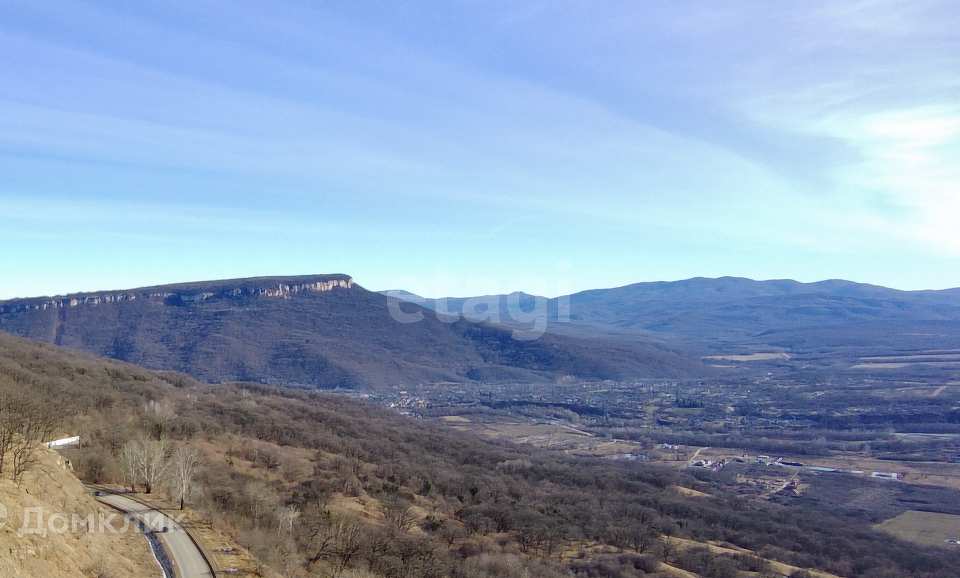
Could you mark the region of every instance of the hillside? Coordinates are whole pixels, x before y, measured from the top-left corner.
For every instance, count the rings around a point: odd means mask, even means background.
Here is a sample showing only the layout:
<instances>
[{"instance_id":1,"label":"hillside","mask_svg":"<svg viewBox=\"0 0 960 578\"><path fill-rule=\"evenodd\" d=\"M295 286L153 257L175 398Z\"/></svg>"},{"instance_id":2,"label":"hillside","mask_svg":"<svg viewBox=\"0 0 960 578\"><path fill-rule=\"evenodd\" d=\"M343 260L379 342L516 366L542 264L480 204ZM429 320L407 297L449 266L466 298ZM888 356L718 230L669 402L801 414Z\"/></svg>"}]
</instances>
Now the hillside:
<instances>
[{"instance_id":1,"label":"hillside","mask_svg":"<svg viewBox=\"0 0 960 578\"><path fill-rule=\"evenodd\" d=\"M0 476L0 504L4 504L6 516L0 519L0 575L7 577L75 578L137 576L162 578L163 574L143 534L131 525L123 532L123 518L118 515L113 517L109 527L118 530L114 534L100 524L100 519L109 520L114 511L96 502L70 470L63 458L52 450L41 450L36 463L19 486L7 476ZM94 522L92 530L73 522L73 516L86 520L92 514ZM37 529L38 511L42 513L46 531L43 535L29 532ZM66 516L66 526L62 525L59 515ZM24 527L24 516L28 512L28 521ZM63 533L52 529L67 528ZM17 532L27 527L22 536Z\"/></svg>"},{"instance_id":2,"label":"hillside","mask_svg":"<svg viewBox=\"0 0 960 578\"><path fill-rule=\"evenodd\" d=\"M814 350L828 348L852 357L891 350L900 351L960 348L960 289L909 292L839 280L805 283L788 280L763 281L726 277L715 279L697 278L674 282L639 283L617 288L591 290L545 301L549 314L548 330L558 334L610 339L625 342L663 341L673 347L703 355L741 350ZM490 299L500 304L500 323L514 325L507 306L507 296L495 296ZM569 323L556 323L556 313L561 301L569 303ZM447 299L448 310L461 311L467 299ZM522 294L520 304L531 304L536 297ZM436 308L436 300L426 300L423 306ZM857 347L857 352L841 350Z\"/></svg>"},{"instance_id":3,"label":"hillside","mask_svg":"<svg viewBox=\"0 0 960 578\"><path fill-rule=\"evenodd\" d=\"M182 375L163 374L53 346L0 334L0 390L68 402L59 421L63 433L78 433L87 441L84 449L65 452L86 482L144 487L140 480L125 478L122 457L130 444L149 436L168 447L197 452L201 459L186 505L218 531L250 549L268 567L290 577L317 576L456 578L664 577L682 575L746 577L764 564L752 553L795 567L815 567L841 577L956 578L959 566L956 552L915 546L864 525L862 518L838 504L810 501L800 510L768 502L745 502L723 488L676 470L650 464L586 458L480 439L426 420L410 418L338 395L248 384L202 385ZM70 495L51 495L54 507L77 503L78 482L62 480ZM68 555L71 544L51 543L46 556ZM271 572L250 568L237 576L265 575ZM677 486L697 490L681 494Z\"/></svg>"},{"instance_id":4,"label":"hillside","mask_svg":"<svg viewBox=\"0 0 960 578\"><path fill-rule=\"evenodd\" d=\"M424 312L424 318L416 323L400 323L391 316L385 296L364 289L343 275L228 280L0 302L0 330L133 363L150 369L182 371L198 379L214 383L237 380L328 389L391 386L429 382L498 381L543 381L566 375L603 379L612 378L698 376L710 371L698 362L647 344L620 344L602 340L549 335L533 341L513 340L511 329L461 320L454 323L443 323L433 312L404 304L404 312Z\"/></svg>"}]
</instances>

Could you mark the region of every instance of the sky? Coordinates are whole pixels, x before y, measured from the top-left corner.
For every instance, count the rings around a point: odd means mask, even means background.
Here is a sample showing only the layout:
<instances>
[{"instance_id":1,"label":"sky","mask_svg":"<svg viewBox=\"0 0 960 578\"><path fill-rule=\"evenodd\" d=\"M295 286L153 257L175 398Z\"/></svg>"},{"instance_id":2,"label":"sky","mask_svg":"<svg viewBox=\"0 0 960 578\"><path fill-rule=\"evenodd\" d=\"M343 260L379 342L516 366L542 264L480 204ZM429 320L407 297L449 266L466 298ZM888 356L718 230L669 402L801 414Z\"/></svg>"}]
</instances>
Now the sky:
<instances>
[{"instance_id":1,"label":"sky","mask_svg":"<svg viewBox=\"0 0 960 578\"><path fill-rule=\"evenodd\" d=\"M909 290L960 287L960 7L949 1L567 1L209 1L97 2L2 0L0 18L0 299L237 277L345 273L370 290L407 289L430 297L523 291L549 296L637 282L724 276L811 281L840 278Z\"/></svg>"}]
</instances>

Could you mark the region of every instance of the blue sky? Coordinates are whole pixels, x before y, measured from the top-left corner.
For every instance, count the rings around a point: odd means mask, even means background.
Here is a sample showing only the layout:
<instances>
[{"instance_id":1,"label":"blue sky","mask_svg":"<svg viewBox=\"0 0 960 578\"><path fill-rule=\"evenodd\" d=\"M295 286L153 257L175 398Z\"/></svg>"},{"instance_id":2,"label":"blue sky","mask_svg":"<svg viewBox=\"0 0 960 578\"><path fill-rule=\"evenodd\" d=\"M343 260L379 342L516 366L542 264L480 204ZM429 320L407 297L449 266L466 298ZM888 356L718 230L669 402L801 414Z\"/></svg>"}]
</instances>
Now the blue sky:
<instances>
[{"instance_id":1,"label":"blue sky","mask_svg":"<svg viewBox=\"0 0 960 578\"><path fill-rule=\"evenodd\" d=\"M445 1L441 2L56 2L7 0L0 10L0 299L229 277L345 272L370 289L404 288L435 296L521 289L546 295L645 281L728 275L806 280L843 278L907 289L960 287L960 9L952 2L570 2Z\"/></svg>"}]
</instances>

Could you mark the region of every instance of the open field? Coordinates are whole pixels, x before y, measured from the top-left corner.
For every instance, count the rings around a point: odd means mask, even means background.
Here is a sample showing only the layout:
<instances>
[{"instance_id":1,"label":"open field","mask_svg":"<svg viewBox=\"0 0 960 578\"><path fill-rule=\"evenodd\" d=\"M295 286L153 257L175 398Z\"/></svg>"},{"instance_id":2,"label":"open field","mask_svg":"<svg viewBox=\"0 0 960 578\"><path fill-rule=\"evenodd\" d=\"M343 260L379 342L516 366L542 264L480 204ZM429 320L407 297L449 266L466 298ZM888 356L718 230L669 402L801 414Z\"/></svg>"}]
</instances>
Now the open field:
<instances>
[{"instance_id":1,"label":"open field","mask_svg":"<svg viewBox=\"0 0 960 578\"><path fill-rule=\"evenodd\" d=\"M460 416L443 416L441 419L445 422L450 424L459 423L470 423L470 419Z\"/></svg>"},{"instance_id":2,"label":"open field","mask_svg":"<svg viewBox=\"0 0 960 578\"><path fill-rule=\"evenodd\" d=\"M852 365L850 369L898 369L915 366L924 367L947 368L954 366L960 366L960 352L954 351L929 351L923 353L908 355L870 356L859 358L859 363Z\"/></svg>"},{"instance_id":3,"label":"open field","mask_svg":"<svg viewBox=\"0 0 960 578\"><path fill-rule=\"evenodd\" d=\"M912 366L934 367L945 368L960 367L960 361L911 361L909 362L880 362L862 363L851 366L851 369L899 369Z\"/></svg>"},{"instance_id":4,"label":"open field","mask_svg":"<svg viewBox=\"0 0 960 578\"><path fill-rule=\"evenodd\" d=\"M559 450L589 449L599 445L600 440L594 439L592 435L566 426L543 424L521 423L499 423L477 424L458 422L451 422L452 428L464 431L470 431L491 439L500 440L507 440L518 443Z\"/></svg>"},{"instance_id":5,"label":"open field","mask_svg":"<svg viewBox=\"0 0 960 578\"><path fill-rule=\"evenodd\" d=\"M860 361L865 363L884 362L905 362L928 361L953 361L960 362L960 352L931 352L929 353L910 355L897 355L883 356L861 357Z\"/></svg>"},{"instance_id":6,"label":"open field","mask_svg":"<svg viewBox=\"0 0 960 578\"><path fill-rule=\"evenodd\" d=\"M596 437L592 434L569 426L545 424L521 423L472 423L463 418L452 420L447 416L441 419L448 425L461 431L468 431L495 440L507 440L512 442L585 456L606 457L638 452L638 444L629 442Z\"/></svg>"},{"instance_id":7,"label":"open field","mask_svg":"<svg viewBox=\"0 0 960 578\"><path fill-rule=\"evenodd\" d=\"M726 355L708 356L703 359L736 361L741 362L780 360L790 360L790 356L785 353L754 353L750 354L742 354Z\"/></svg>"},{"instance_id":8,"label":"open field","mask_svg":"<svg viewBox=\"0 0 960 578\"><path fill-rule=\"evenodd\" d=\"M689 488L681 486L675 486L675 489L679 494L690 497L712 497L710 494Z\"/></svg>"},{"instance_id":9,"label":"open field","mask_svg":"<svg viewBox=\"0 0 960 578\"><path fill-rule=\"evenodd\" d=\"M960 434L943 434L921 433L894 433L895 438L919 442L919 441L944 440L954 439L960 437Z\"/></svg>"},{"instance_id":10,"label":"open field","mask_svg":"<svg viewBox=\"0 0 960 578\"><path fill-rule=\"evenodd\" d=\"M569 426L546 424L520 423L474 423L462 418L450 420L448 415L442 420L455 429L472 432L490 439L505 440L517 443L584 456L608 457L629 453L650 455L654 461L669 466L684 467L697 458L718 462L723 459L730 460L740 457L746 452L729 448L700 448L688 446L678 446L672 450L650 449L640 449L636 443L625 440L611 440L593 436L587 432ZM780 455L771 456L772 461L781 456L787 461L802 463L806 466L861 471L857 476L870 477L873 472L890 472L899 474L899 480L891 482L936 486L960 489L960 464L929 462L881 460L852 453L847 455L839 454L821 457ZM794 468L784 467L781 474L772 476L770 482L777 482L780 478L789 477ZM755 460L756 456L751 454L747 462ZM933 437L954 437L950 435Z\"/></svg>"},{"instance_id":11,"label":"open field","mask_svg":"<svg viewBox=\"0 0 960 578\"><path fill-rule=\"evenodd\" d=\"M874 390L873 395L878 399L889 400L895 403L904 399L921 397L935 398L945 393L949 395L960 391L960 384L951 382L943 384L937 382L929 383L901 382L901 386Z\"/></svg>"},{"instance_id":12,"label":"open field","mask_svg":"<svg viewBox=\"0 0 960 578\"><path fill-rule=\"evenodd\" d=\"M956 548L960 548L960 546L947 544L947 540L960 540L960 516L954 515L925 512L911 510L875 526L875 528L891 534L901 539L921 545Z\"/></svg>"},{"instance_id":13,"label":"open field","mask_svg":"<svg viewBox=\"0 0 960 578\"><path fill-rule=\"evenodd\" d=\"M665 539L681 548L707 547L712 553L729 555L746 554L757 555L757 553L747 549L719 543L715 542L702 543L687 539L676 537L670 537ZM766 558L774 570L784 575L788 575L803 569L801 568ZM825 572L807 569L810 575L816 578L841 578L836 575Z\"/></svg>"},{"instance_id":14,"label":"open field","mask_svg":"<svg viewBox=\"0 0 960 578\"><path fill-rule=\"evenodd\" d=\"M884 460L870 458L855 454L843 455L839 454L825 457L795 456L783 456L785 460L802 463L806 466L833 468L844 470L862 471L862 474L849 474L869 477L874 472L894 472L899 474L901 483L937 486L960 489L960 464L937 462L927 462ZM717 461L725 458L729 460L743 454L730 448L708 448L699 453L699 458ZM748 460L753 460L756 456L751 456ZM772 460L782 456L773 456Z\"/></svg>"}]
</instances>

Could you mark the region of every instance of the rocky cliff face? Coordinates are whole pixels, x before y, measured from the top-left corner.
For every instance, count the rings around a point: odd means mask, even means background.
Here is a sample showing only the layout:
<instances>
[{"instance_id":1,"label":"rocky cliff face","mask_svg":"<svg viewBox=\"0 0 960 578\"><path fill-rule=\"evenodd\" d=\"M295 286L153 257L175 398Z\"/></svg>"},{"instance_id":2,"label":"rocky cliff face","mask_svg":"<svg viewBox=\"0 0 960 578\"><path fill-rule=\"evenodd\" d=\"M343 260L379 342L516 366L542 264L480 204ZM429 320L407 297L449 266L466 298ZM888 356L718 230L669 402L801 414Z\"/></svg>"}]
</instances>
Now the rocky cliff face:
<instances>
[{"instance_id":1,"label":"rocky cliff face","mask_svg":"<svg viewBox=\"0 0 960 578\"><path fill-rule=\"evenodd\" d=\"M115 291L92 294L88 293L48 298L23 299L0 302L0 314L12 314L33 311L45 311L49 309L63 309L81 306L94 306L102 304L141 300L158 300L173 304L184 304L221 298L260 297L274 297L287 298L302 292L326 292L338 289L352 289L354 285L352 278L338 275L313 279L305 278L291 278L295 281L284 282L269 278L210 282L201 284L188 284L168 286L163 288L145 288L126 291Z\"/></svg>"}]
</instances>

